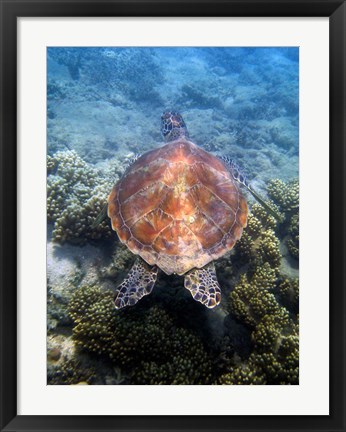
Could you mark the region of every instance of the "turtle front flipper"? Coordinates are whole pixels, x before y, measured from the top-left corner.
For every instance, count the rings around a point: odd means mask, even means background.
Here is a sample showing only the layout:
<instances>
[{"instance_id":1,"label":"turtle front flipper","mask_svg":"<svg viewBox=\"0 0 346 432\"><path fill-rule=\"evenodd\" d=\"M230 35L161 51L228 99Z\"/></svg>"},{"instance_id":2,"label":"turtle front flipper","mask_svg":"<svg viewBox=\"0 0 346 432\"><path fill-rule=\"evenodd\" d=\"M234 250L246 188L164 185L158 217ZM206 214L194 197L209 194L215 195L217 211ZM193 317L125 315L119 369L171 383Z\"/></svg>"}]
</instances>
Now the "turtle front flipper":
<instances>
[{"instance_id":1,"label":"turtle front flipper","mask_svg":"<svg viewBox=\"0 0 346 432\"><path fill-rule=\"evenodd\" d=\"M247 189L269 214L270 214L280 223L282 222L283 218L278 212L265 202L264 198L261 197L252 187L249 183L245 175L241 171L239 167L229 156L224 156L220 158L228 167L234 179L238 182L245 186Z\"/></svg>"},{"instance_id":2,"label":"turtle front flipper","mask_svg":"<svg viewBox=\"0 0 346 432\"><path fill-rule=\"evenodd\" d=\"M214 263L210 263L200 269L195 268L189 271L185 276L184 282L184 286L190 291L192 296L195 300L200 302L204 305L209 308L213 308L220 303L221 299L221 291L216 275Z\"/></svg>"},{"instance_id":3,"label":"turtle front flipper","mask_svg":"<svg viewBox=\"0 0 346 432\"><path fill-rule=\"evenodd\" d=\"M142 297L151 293L157 278L158 268L155 266L152 267L147 264L141 259L137 258L127 277L117 288L114 301L116 309L120 309L126 306L131 306L137 303Z\"/></svg>"},{"instance_id":4,"label":"turtle front flipper","mask_svg":"<svg viewBox=\"0 0 346 432\"><path fill-rule=\"evenodd\" d=\"M106 203L101 210L91 225L91 229L94 229L103 222L104 218L105 220L107 216L108 203Z\"/></svg>"}]
</instances>

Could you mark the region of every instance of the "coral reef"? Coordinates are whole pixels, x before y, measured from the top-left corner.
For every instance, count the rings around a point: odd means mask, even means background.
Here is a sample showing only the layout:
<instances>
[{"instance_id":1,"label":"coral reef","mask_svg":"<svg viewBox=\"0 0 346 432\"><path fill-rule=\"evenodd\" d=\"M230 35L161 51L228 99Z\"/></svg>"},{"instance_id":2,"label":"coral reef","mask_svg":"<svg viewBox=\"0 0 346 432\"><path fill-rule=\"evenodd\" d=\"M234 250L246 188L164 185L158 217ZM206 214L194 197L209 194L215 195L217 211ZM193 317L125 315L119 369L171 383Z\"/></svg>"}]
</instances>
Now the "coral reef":
<instances>
[{"instance_id":1,"label":"coral reef","mask_svg":"<svg viewBox=\"0 0 346 432\"><path fill-rule=\"evenodd\" d=\"M172 317L165 311L156 305L147 310L135 308L126 310L125 313L117 313L114 308L112 291L103 291L96 287L86 286L77 290L71 300L69 307L70 315L74 322L73 337L77 346L83 351L105 356L126 372L131 374L130 380L132 384L206 384L211 381L211 361L200 339L189 330L176 326Z\"/></svg>"},{"instance_id":2,"label":"coral reef","mask_svg":"<svg viewBox=\"0 0 346 432\"><path fill-rule=\"evenodd\" d=\"M269 182L267 189L269 195L279 207L279 209L285 214L285 220L284 229L287 230L288 235L286 239L287 248L293 258L299 261L299 185L298 180L293 180L286 183L278 179L276 179Z\"/></svg>"},{"instance_id":3,"label":"coral reef","mask_svg":"<svg viewBox=\"0 0 346 432\"><path fill-rule=\"evenodd\" d=\"M73 323L73 341L78 350L74 357L66 358L53 349L48 352L50 364L48 368L49 384L101 383L160 384L227 384L232 385L297 384L299 379L298 308L299 297L298 280L283 275L281 267L280 235L282 227L292 226L290 233L298 234L297 206L294 200L294 194L290 197L278 192L271 183L271 191L280 211L284 212L287 220L281 225L258 204L253 204L247 226L231 258L232 266L228 265L229 256L224 258L221 269L237 281L229 296L229 314L242 325L249 328L249 349L241 349L241 358L238 353L239 346L230 350L232 342L225 351L216 345L207 348L202 335L196 332L183 320L177 321L172 309L159 302L143 302L139 307L127 309L119 313L113 307L113 292L93 284L79 286L80 280L74 283L75 288L69 298L68 314ZM104 189L109 190L106 176L101 177L97 170L80 159L74 151L57 152L46 161L49 174L48 217L55 223L53 234L56 241L79 242L79 234L81 242L97 238L85 225L92 222L101 208L101 198L105 199ZM132 261L132 255L125 247L117 247L109 264L99 267L97 274L100 281L110 279L112 283L125 273ZM95 376L95 364L100 360L112 363L116 376L107 370L108 376ZM98 205L85 205L93 194L100 200ZM88 362L81 367L80 359L87 355ZM287 185L277 182L279 189L283 190ZM101 232L100 237L107 237L107 232ZM286 215L293 215L288 221ZM52 322L51 331L55 328Z\"/></svg>"},{"instance_id":4,"label":"coral reef","mask_svg":"<svg viewBox=\"0 0 346 432\"><path fill-rule=\"evenodd\" d=\"M259 284L255 273L251 281L247 280L246 275L241 276L240 281L230 295L231 311L240 321L250 326L252 330L252 336L253 350L249 358L238 365L231 366L228 372L222 375L218 382L222 384L298 384L299 376L299 352L298 317L291 318L290 313L285 307L281 306L273 293L268 291L268 286L272 291L277 287L273 278L270 285ZM291 290L296 287L296 282L289 283L285 280L279 284L279 292L287 298L291 295Z\"/></svg>"},{"instance_id":5,"label":"coral reef","mask_svg":"<svg viewBox=\"0 0 346 432\"><path fill-rule=\"evenodd\" d=\"M83 363L76 358L70 359L65 359L57 364L52 366L52 359L48 356L48 360L50 361L48 364L48 371L47 376L48 384L55 385L65 385L88 384L92 384L96 377L96 370L89 366L83 365Z\"/></svg>"},{"instance_id":6,"label":"coral reef","mask_svg":"<svg viewBox=\"0 0 346 432\"><path fill-rule=\"evenodd\" d=\"M297 214L299 207L297 182L285 183L278 180L271 182L268 188L271 197L285 216L285 221L278 226L275 220L260 206L255 203L249 216L248 225L239 243L239 248L235 255L235 263L240 260L244 269L230 294L229 303L231 315L235 316L239 321L249 327L251 331L252 350L250 355L246 358L231 358L225 372L217 379L217 384L299 384L299 337L298 312L299 292L298 279L293 279L282 274L281 264L282 256L280 249L280 233L285 236L288 226L291 237L287 240L292 242L294 237L299 235Z\"/></svg>"},{"instance_id":7,"label":"coral reef","mask_svg":"<svg viewBox=\"0 0 346 432\"><path fill-rule=\"evenodd\" d=\"M282 307L279 315L266 315L257 326L253 334L254 346L255 346L253 355L255 359L256 364L260 366L266 375L268 384L298 384L299 376L299 330L298 323L290 319L286 310Z\"/></svg>"},{"instance_id":8,"label":"coral reef","mask_svg":"<svg viewBox=\"0 0 346 432\"><path fill-rule=\"evenodd\" d=\"M260 320L268 314L273 314L278 313L280 307L276 300L275 296L266 289L256 285L248 281L247 276L243 274L240 278L239 282L231 293L230 298L231 312L241 321L252 327L256 327Z\"/></svg>"},{"instance_id":9,"label":"coral reef","mask_svg":"<svg viewBox=\"0 0 346 432\"><path fill-rule=\"evenodd\" d=\"M48 221L54 223L53 240L60 243L68 242L81 245L90 240L96 240L109 237L112 233L107 219L103 221L93 229L92 224L95 220L107 202L107 197L122 167L115 163L113 171L101 176L97 170L89 165L80 158L75 151L59 151L53 156L47 156L48 181L47 186L47 215Z\"/></svg>"},{"instance_id":10,"label":"coral reef","mask_svg":"<svg viewBox=\"0 0 346 432\"><path fill-rule=\"evenodd\" d=\"M275 231L277 227L277 222L275 218L265 210L263 206L257 203L254 203L251 208L250 225L251 227L251 219L255 219L259 222L256 223L257 227L257 233L261 232L263 228L267 230L270 229ZM270 206L279 213L279 210L275 203L271 202L269 202Z\"/></svg>"},{"instance_id":11,"label":"coral reef","mask_svg":"<svg viewBox=\"0 0 346 432\"><path fill-rule=\"evenodd\" d=\"M233 385L298 384L298 339L299 285L297 275L299 255L299 186L297 180L286 182L298 174L298 50L290 48L237 49L221 48L49 48L47 91L48 103L47 214L53 233L54 245L49 241L55 272L48 269L48 335L57 339L47 345L48 384L220 384ZM117 241L100 243L115 235L106 220L96 227L90 227L103 207L114 183L122 173L128 152L145 152L161 142L159 118L163 109L182 109L192 140L204 148L220 155L230 154L242 167L257 190L262 193L269 179L278 176L281 180L270 181L267 190L270 203L284 217L280 224L258 204L252 204L247 227L236 247L215 263L224 300L218 310L203 311L183 287L182 277L161 275L153 293L140 304L121 312L114 311L112 289L122 280L133 262L133 255ZM78 264L76 257L83 257L83 266Z\"/></svg>"},{"instance_id":12,"label":"coral reef","mask_svg":"<svg viewBox=\"0 0 346 432\"><path fill-rule=\"evenodd\" d=\"M273 267L278 268L281 262L280 242L275 233L271 228L265 229L266 225L274 226L276 223L271 216L267 217L263 225L260 219L250 213L248 220L248 226L246 229L237 245L237 251L244 260L249 262L252 266L260 266L265 264L266 262L270 262Z\"/></svg>"},{"instance_id":13,"label":"coral reef","mask_svg":"<svg viewBox=\"0 0 346 432\"><path fill-rule=\"evenodd\" d=\"M289 251L292 256L293 257L298 260L299 258L299 216L298 214L294 214L291 219L288 230L290 237L287 241L287 246Z\"/></svg>"},{"instance_id":14,"label":"coral reef","mask_svg":"<svg viewBox=\"0 0 346 432\"><path fill-rule=\"evenodd\" d=\"M132 265L134 261L134 256L132 252L123 244L119 243L111 257L109 265L100 265L98 269L98 275L100 280L109 279L113 281L120 278L124 278L126 276L129 269Z\"/></svg>"},{"instance_id":15,"label":"coral reef","mask_svg":"<svg viewBox=\"0 0 346 432\"><path fill-rule=\"evenodd\" d=\"M234 366L230 367L229 372L221 375L217 380L216 384L227 385L262 385L267 384L266 377L262 369L257 365L252 355L247 362L242 362L238 359Z\"/></svg>"},{"instance_id":16,"label":"coral reef","mask_svg":"<svg viewBox=\"0 0 346 432\"><path fill-rule=\"evenodd\" d=\"M299 307L299 282L298 278L283 277L280 281L277 287L277 291L281 302L286 308L294 313L298 313Z\"/></svg>"},{"instance_id":17,"label":"coral reef","mask_svg":"<svg viewBox=\"0 0 346 432\"><path fill-rule=\"evenodd\" d=\"M299 207L299 184L297 180L294 180L286 183L278 179L270 181L267 187L267 191L269 196L279 207L284 213L289 213L296 212Z\"/></svg>"}]
</instances>

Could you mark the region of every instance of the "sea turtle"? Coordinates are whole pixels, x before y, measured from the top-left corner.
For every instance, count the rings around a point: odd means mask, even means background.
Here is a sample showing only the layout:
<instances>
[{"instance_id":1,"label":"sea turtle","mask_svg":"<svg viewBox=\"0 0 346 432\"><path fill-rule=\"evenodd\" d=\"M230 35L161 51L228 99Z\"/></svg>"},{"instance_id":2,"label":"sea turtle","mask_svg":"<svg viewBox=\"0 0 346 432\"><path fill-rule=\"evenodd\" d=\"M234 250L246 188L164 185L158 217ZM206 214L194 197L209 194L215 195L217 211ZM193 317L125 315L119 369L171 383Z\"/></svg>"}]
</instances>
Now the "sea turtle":
<instances>
[{"instance_id":1,"label":"sea turtle","mask_svg":"<svg viewBox=\"0 0 346 432\"><path fill-rule=\"evenodd\" d=\"M239 183L243 184L253 193L246 180L234 163L227 158L223 160L203 150L190 140L186 125L181 115L176 112L164 112L161 118L161 131L166 144L139 157L126 170L122 178L115 184L108 198L108 215L111 220L112 227L117 233L121 242L125 244L131 252L138 256L126 279L118 286L115 296L115 307L119 309L136 303L153 290L159 268L168 275L173 274L184 275L184 285L191 293L194 299L209 308L213 308L220 303L221 293L213 262L230 250L241 237L243 229L247 225L248 208L246 200L239 187Z\"/></svg>"}]
</instances>

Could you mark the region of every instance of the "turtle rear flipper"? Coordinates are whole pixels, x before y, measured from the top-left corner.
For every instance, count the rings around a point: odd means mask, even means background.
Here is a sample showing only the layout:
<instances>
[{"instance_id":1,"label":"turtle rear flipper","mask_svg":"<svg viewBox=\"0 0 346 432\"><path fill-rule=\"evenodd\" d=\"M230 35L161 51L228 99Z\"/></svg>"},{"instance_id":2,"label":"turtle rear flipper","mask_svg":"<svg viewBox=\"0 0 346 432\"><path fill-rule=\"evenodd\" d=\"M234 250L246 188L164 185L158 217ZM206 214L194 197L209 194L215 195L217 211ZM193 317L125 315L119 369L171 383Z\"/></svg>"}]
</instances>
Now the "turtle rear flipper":
<instances>
[{"instance_id":1,"label":"turtle rear flipper","mask_svg":"<svg viewBox=\"0 0 346 432\"><path fill-rule=\"evenodd\" d=\"M142 297L151 293L157 278L158 268L155 266L152 267L146 264L143 260L138 258L135 262L128 275L122 283L117 288L114 300L116 309L120 309L126 306L131 306L137 303Z\"/></svg>"},{"instance_id":2,"label":"turtle rear flipper","mask_svg":"<svg viewBox=\"0 0 346 432\"><path fill-rule=\"evenodd\" d=\"M213 308L220 303L221 299L221 291L216 275L215 268L213 263L210 263L200 269L193 269L186 274L184 281L184 286L190 291L192 296L195 300L200 302L204 305L209 308Z\"/></svg>"}]
</instances>

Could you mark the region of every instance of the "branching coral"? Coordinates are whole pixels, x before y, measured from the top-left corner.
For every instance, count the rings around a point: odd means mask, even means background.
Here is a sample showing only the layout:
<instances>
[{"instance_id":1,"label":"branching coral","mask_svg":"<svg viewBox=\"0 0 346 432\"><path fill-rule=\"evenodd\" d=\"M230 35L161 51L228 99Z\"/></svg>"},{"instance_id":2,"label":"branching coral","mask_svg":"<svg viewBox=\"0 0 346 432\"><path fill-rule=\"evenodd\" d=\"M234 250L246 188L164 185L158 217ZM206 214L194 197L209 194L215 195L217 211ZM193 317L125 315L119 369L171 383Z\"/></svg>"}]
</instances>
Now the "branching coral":
<instances>
[{"instance_id":1,"label":"branching coral","mask_svg":"<svg viewBox=\"0 0 346 432\"><path fill-rule=\"evenodd\" d=\"M48 384L53 385L63 385L88 384L92 384L95 379L96 375L96 370L92 367L85 365L77 359L73 358L74 359L65 359L55 365L48 364Z\"/></svg>"},{"instance_id":2,"label":"branching coral","mask_svg":"<svg viewBox=\"0 0 346 432\"><path fill-rule=\"evenodd\" d=\"M270 181L267 188L268 193L271 199L279 206L282 211L286 213L290 213L296 211L299 207L299 184L297 180L289 181L291 182L286 183L279 179L275 179Z\"/></svg>"},{"instance_id":3,"label":"branching coral","mask_svg":"<svg viewBox=\"0 0 346 432\"><path fill-rule=\"evenodd\" d=\"M267 377L269 384L298 384L299 376L299 325L290 319L286 310L282 308L279 315L270 315L263 318L253 334L255 349L254 354L256 364L261 366Z\"/></svg>"},{"instance_id":4,"label":"branching coral","mask_svg":"<svg viewBox=\"0 0 346 432\"><path fill-rule=\"evenodd\" d=\"M119 313L114 309L112 292L102 290L94 286L86 286L76 290L70 302L69 313L74 323L73 336L76 346L82 351L108 361L128 376L127 382L131 384L206 384L211 383L236 385L243 384L297 384L299 376L298 331L297 311L298 295L298 282L282 275L280 267L281 258L278 235L274 231L277 223L255 206L255 216L250 214L248 227L243 236L240 255L235 254L233 258L242 258L242 273L230 296L231 315L248 328L248 343L251 347L248 352L244 351L242 358L237 357L237 351L230 351L226 360L216 367L214 357L205 348L200 338L192 331L176 323L172 315L157 305L149 308L145 301L139 306ZM118 258L121 268L126 267L131 256L119 250ZM115 269L110 267L100 276L107 277L108 273L113 278ZM52 166L55 173L58 167Z\"/></svg>"},{"instance_id":5,"label":"branching coral","mask_svg":"<svg viewBox=\"0 0 346 432\"><path fill-rule=\"evenodd\" d=\"M294 214L291 219L290 224L288 230L290 237L287 241L287 246L289 251L292 256L298 260L299 258L299 216L298 214Z\"/></svg>"},{"instance_id":6,"label":"branching coral","mask_svg":"<svg viewBox=\"0 0 346 432\"><path fill-rule=\"evenodd\" d=\"M264 290L265 289L269 291L274 289L277 280L278 272L276 267L272 268L268 262L265 262L263 265L256 268L251 281L256 288Z\"/></svg>"},{"instance_id":7,"label":"branching coral","mask_svg":"<svg viewBox=\"0 0 346 432\"><path fill-rule=\"evenodd\" d=\"M176 328L173 333L171 329L166 333L165 337L171 337L171 343L166 354L166 358L163 363L161 359L149 362L144 360L135 368L135 372L133 376L133 383L140 384L207 384L211 382L211 364L210 359L198 338L185 329L181 328Z\"/></svg>"},{"instance_id":8,"label":"branching coral","mask_svg":"<svg viewBox=\"0 0 346 432\"><path fill-rule=\"evenodd\" d=\"M279 283L277 288L279 297L284 306L288 308L291 312L297 313L299 306L299 282L298 278L293 278L284 277Z\"/></svg>"},{"instance_id":9,"label":"branching coral","mask_svg":"<svg viewBox=\"0 0 346 432\"><path fill-rule=\"evenodd\" d=\"M252 327L252 338L254 349L249 359L240 365L232 367L228 372L221 377L220 383L242 384L255 384L259 383L276 384L297 384L299 375L299 349L298 324L293 321L287 310L279 304L275 296L266 289L259 286L254 275L252 283L248 282L244 274L231 294L231 309L238 319ZM258 382L259 378L263 382Z\"/></svg>"},{"instance_id":10,"label":"branching coral","mask_svg":"<svg viewBox=\"0 0 346 432\"><path fill-rule=\"evenodd\" d=\"M270 182L267 189L269 195L279 207L282 212L284 212L286 221L285 228L288 233L288 237L286 241L287 247L290 253L295 259L299 260L299 184L297 179L286 183L277 179Z\"/></svg>"},{"instance_id":11,"label":"branching coral","mask_svg":"<svg viewBox=\"0 0 346 432\"><path fill-rule=\"evenodd\" d=\"M263 385L267 383L265 375L262 369L253 361L249 360L248 362L242 362L238 365L232 366L228 372L220 376L218 380L217 379L217 384L226 385Z\"/></svg>"},{"instance_id":12,"label":"branching coral","mask_svg":"<svg viewBox=\"0 0 346 432\"><path fill-rule=\"evenodd\" d=\"M75 151L58 152L53 156L48 156L47 163L48 170L47 201L47 216L49 221L54 223L53 239L60 243L69 242L79 244L83 244L89 240L95 240L111 236L111 230L107 219L92 229L92 224L104 206L107 200L107 196L116 178L116 174L105 176L101 176L98 171L90 166L79 157Z\"/></svg>"},{"instance_id":13,"label":"branching coral","mask_svg":"<svg viewBox=\"0 0 346 432\"><path fill-rule=\"evenodd\" d=\"M248 281L247 276L242 274L238 283L230 295L230 300L231 310L237 318L251 327L255 327L265 315L278 313L280 307L274 295L266 290Z\"/></svg>"},{"instance_id":14,"label":"branching coral","mask_svg":"<svg viewBox=\"0 0 346 432\"><path fill-rule=\"evenodd\" d=\"M269 262L272 267L276 268L280 266L281 260L281 255L279 247L280 247L280 242L273 230L267 230L262 233L260 239L258 249L257 251L258 253L256 261L257 265L262 265L266 262Z\"/></svg>"},{"instance_id":15,"label":"branching coral","mask_svg":"<svg viewBox=\"0 0 346 432\"><path fill-rule=\"evenodd\" d=\"M231 313L241 322L249 326L252 332L251 336L253 345L252 354L246 359L235 361L228 368L227 372L222 374L216 381L221 384L298 384L299 376L299 358L298 317L294 317L298 310L299 292L297 279L291 279L280 273L281 258L279 234L275 234L276 223L259 205L253 205L253 212L249 217L249 223L239 243L239 254L246 272L240 275L239 279L230 295L230 303ZM288 184L278 181L271 183L272 191L272 196L290 222L290 233L292 242L294 235L298 236L298 192L297 183Z\"/></svg>"},{"instance_id":16,"label":"branching coral","mask_svg":"<svg viewBox=\"0 0 346 432\"><path fill-rule=\"evenodd\" d=\"M263 206L257 203L254 203L251 208L250 225L250 231L253 224L251 219L256 220L257 230L257 235L264 229L270 229L275 231L277 227L277 222L275 218L270 214L268 212ZM278 211L278 207L272 202L268 202L269 206Z\"/></svg>"},{"instance_id":17,"label":"branching coral","mask_svg":"<svg viewBox=\"0 0 346 432\"><path fill-rule=\"evenodd\" d=\"M254 218L250 217L250 222L249 231L246 230L237 245L237 252L243 260L247 261L252 265L257 267L263 265L267 262L269 262L270 266L274 268L279 268L281 261L280 242L273 230L269 229L267 230L263 230L262 226L256 218L256 230L254 230L253 225Z\"/></svg>"},{"instance_id":18,"label":"branching coral","mask_svg":"<svg viewBox=\"0 0 346 432\"><path fill-rule=\"evenodd\" d=\"M129 309L124 314L115 312L113 301L113 293L109 291L102 291L96 287L84 287L77 290L70 303L70 315L74 322L73 336L76 344L80 349L93 353L106 356L123 369L132 372L132 384L205 384L211 381L211 364L208 354L199 338L187 329L176 327L168 313L156 306L146 311L141 311L137 308Z\"/></svg>"}]
</instances>

